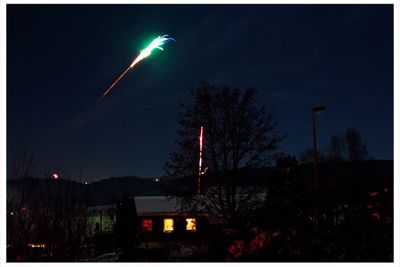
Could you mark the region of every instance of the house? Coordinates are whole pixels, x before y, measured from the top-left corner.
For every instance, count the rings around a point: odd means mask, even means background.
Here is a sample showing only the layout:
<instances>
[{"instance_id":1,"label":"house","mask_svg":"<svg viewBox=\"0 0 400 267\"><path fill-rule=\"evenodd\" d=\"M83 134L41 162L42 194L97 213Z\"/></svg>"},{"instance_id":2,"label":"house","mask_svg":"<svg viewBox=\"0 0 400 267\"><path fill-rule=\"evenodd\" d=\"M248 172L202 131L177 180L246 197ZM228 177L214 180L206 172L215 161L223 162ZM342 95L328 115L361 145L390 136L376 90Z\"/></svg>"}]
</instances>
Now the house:
<instances>
[{"instance_id":1,"label":"house","mask_svg":"<svg viewBox=\"0 0 400 267\"><path fill-rule=\"evenodd\" d=\"M217 230L222 221L204 212L197 213L187 212L183 212L179 209L179 205L175 198L169 199L163 196L140 196L135 198L136 207L139 220L139 226L140 232L139 237L140 241L153 242L173 242L183 240L190 240L194 241L199 239L210 238L213 232ZM115 221L115 217L116 205L103 205L101 206L94 206L88 208L90 220L89 220L92 225L94 232L112 232Z\"/></svg>"}]
</instances>

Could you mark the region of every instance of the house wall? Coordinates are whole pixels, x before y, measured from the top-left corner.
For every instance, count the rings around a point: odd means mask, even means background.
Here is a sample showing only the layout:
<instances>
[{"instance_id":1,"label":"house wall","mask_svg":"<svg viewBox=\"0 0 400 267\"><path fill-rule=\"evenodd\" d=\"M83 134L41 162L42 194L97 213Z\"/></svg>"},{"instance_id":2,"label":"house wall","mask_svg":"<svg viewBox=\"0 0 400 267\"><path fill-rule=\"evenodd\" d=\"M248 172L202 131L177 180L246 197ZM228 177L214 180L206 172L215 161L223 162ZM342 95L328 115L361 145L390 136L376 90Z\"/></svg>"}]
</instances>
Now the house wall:
<instances>
[{"instance_id":1,"label":"house wall","mask_svg":"<svg viewBox=\"0 0 400 267\"><path fill-rule=\"evenodd\" d=\"M192 216L194 215L175 215L167 214L165 215L161 214L159 215L145 215L139 216L140 230L141 228L140 237L141 241L147 241L151 242L158 241L170 241L189 240L193 241L207 238L211 236L214 231L214 227L210 225L206 216L202 215ZM174 228L172 232L164 232L164 219L173 219L174 223ZM196 224L196 229L193 231L186 228L187 224L186 219L194 217ZM150 232L146 231L142 226L143 220L152 220L152 231Z\"/></svg>"}]
</instances>

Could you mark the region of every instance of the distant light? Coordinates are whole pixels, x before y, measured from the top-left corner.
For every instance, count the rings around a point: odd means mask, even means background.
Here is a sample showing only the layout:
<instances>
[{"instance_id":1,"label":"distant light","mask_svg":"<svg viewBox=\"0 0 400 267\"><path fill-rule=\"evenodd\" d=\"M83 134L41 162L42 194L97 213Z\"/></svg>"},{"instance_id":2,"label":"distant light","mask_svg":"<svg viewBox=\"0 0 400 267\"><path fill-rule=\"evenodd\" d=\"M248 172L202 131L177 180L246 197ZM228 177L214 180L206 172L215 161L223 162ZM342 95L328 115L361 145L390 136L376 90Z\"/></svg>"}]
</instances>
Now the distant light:
<instances>
[{"instance_id":1,"label":"distant light","mask_svg":"<svg viewBox=\"0 0 400 267\"><path fill-rule=\"evenodd\" d=\"M53 173L52 176L54 180L55 178L55 180L59 178L59 175L57 173Z\"/></svg>"},{"instance_id":2,"label":"distant light","mask_svg":"<svg viewBox=\"0 0 400 267\"><path fill-rule=\"evenodd\" d=\"M160 180L161 179L157 178L156 177L155 182L159 182Z\"/></svg>"},{"instance_id":3,"label":"distant light","mask_svg":"<svg viewBox=\"0 0 400 267\"><path fill-rule=\"evenodd\" d=\"M85 185L89 184L87 183L89 182L85 182Z\"/></svg>"},{"instance_id":4,"label":"distant light","mask_svg":"<svg viewBox=\"0 0 400 267\"><path fill-rule=\"evenodd\" d=\"M11 212L10 215L13 216L14 214L15 213Z\"/></svg>"}]
</instances>

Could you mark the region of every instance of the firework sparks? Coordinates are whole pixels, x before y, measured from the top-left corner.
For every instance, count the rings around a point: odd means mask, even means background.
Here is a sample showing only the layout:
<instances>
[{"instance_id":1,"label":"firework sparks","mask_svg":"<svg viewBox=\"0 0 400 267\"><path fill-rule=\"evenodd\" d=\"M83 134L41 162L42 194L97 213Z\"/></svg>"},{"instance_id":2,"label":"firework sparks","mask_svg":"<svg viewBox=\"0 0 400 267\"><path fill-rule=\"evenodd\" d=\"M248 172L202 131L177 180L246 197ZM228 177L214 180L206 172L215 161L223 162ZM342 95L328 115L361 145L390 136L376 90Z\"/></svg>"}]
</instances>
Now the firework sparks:
<instances>
[{"instance_id":1,"label":"firework sparks","mask_svg":"<svg viewBox=\"0 0 400 267\"><path fill-rule=\"evenodd\" d=\"M202 125L200 129L199 144L199 166L198 183L198 194L200 194L200 190L201 176L203 174L202 169L202 162L203 144L203 127Z\"/></svg>"},{"instance_id":2,"label":"firework sparks","mask_svg":"<svg viewBox=\"0 0 400 267\"><path fill-rule=\"evenodd\" d=\"M143 50L140 53L126 70L119 76L103 94L102 97L106 96L111 90L126 73L131 69L138 63L144 59L151 55L152 51L155 49L163 50L162 46L166 43L170 41L175 41L175 39L173 38L168 37L168 35L164 35L156 38Z\"/></svg>"}]
</instances>

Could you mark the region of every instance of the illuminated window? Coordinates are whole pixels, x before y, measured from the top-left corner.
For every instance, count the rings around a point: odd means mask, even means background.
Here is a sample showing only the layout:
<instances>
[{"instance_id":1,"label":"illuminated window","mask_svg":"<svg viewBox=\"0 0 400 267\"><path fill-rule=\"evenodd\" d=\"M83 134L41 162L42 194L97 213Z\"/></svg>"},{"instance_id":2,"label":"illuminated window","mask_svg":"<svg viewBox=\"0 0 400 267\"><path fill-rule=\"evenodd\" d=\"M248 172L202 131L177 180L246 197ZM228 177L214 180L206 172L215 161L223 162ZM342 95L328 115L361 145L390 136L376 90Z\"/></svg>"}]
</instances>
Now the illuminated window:
<instances>
[{"instance_id":1,"label":"illuminated window","mask_svg":"<svg viewBox=\"0 0 400 267\"><path fill-rule=\"evenodd\" d=\"M174 231L174 223L173 219L169 218L165 219L164 220L164 227L163 229L164 233L170 233Z\"/></svg>"},{"instance_id":2,"label":"illuminated window","mask_svg":"<svg viewBox=\"0 0 400 267\"><path fill-rule=\"evenodd\" d=\"M26 245L32 248L45 248L46 247L45 244L28 244Z\"/></svg>"},{"instance_id":3,"label":"illuminated window","mask_svg":"<svg viewBox=\"0 0 400 267\"><path fill-rule=\"evenodd\" d=\"M195 232L196 230L196 219L194 218L187 218L186 221L186 230L191 232Z\"/></svg>"},{"instance_id":4,"label":"illuminated window","mask_svg":"<svg viewBox=\"0 0 400 267\"><path fill-rule=\"evenodd\" d=\"M152 220L150 219L143 219L142 222L142 228L144 232L152 232Z\"/></svg>"}]
</instances>

